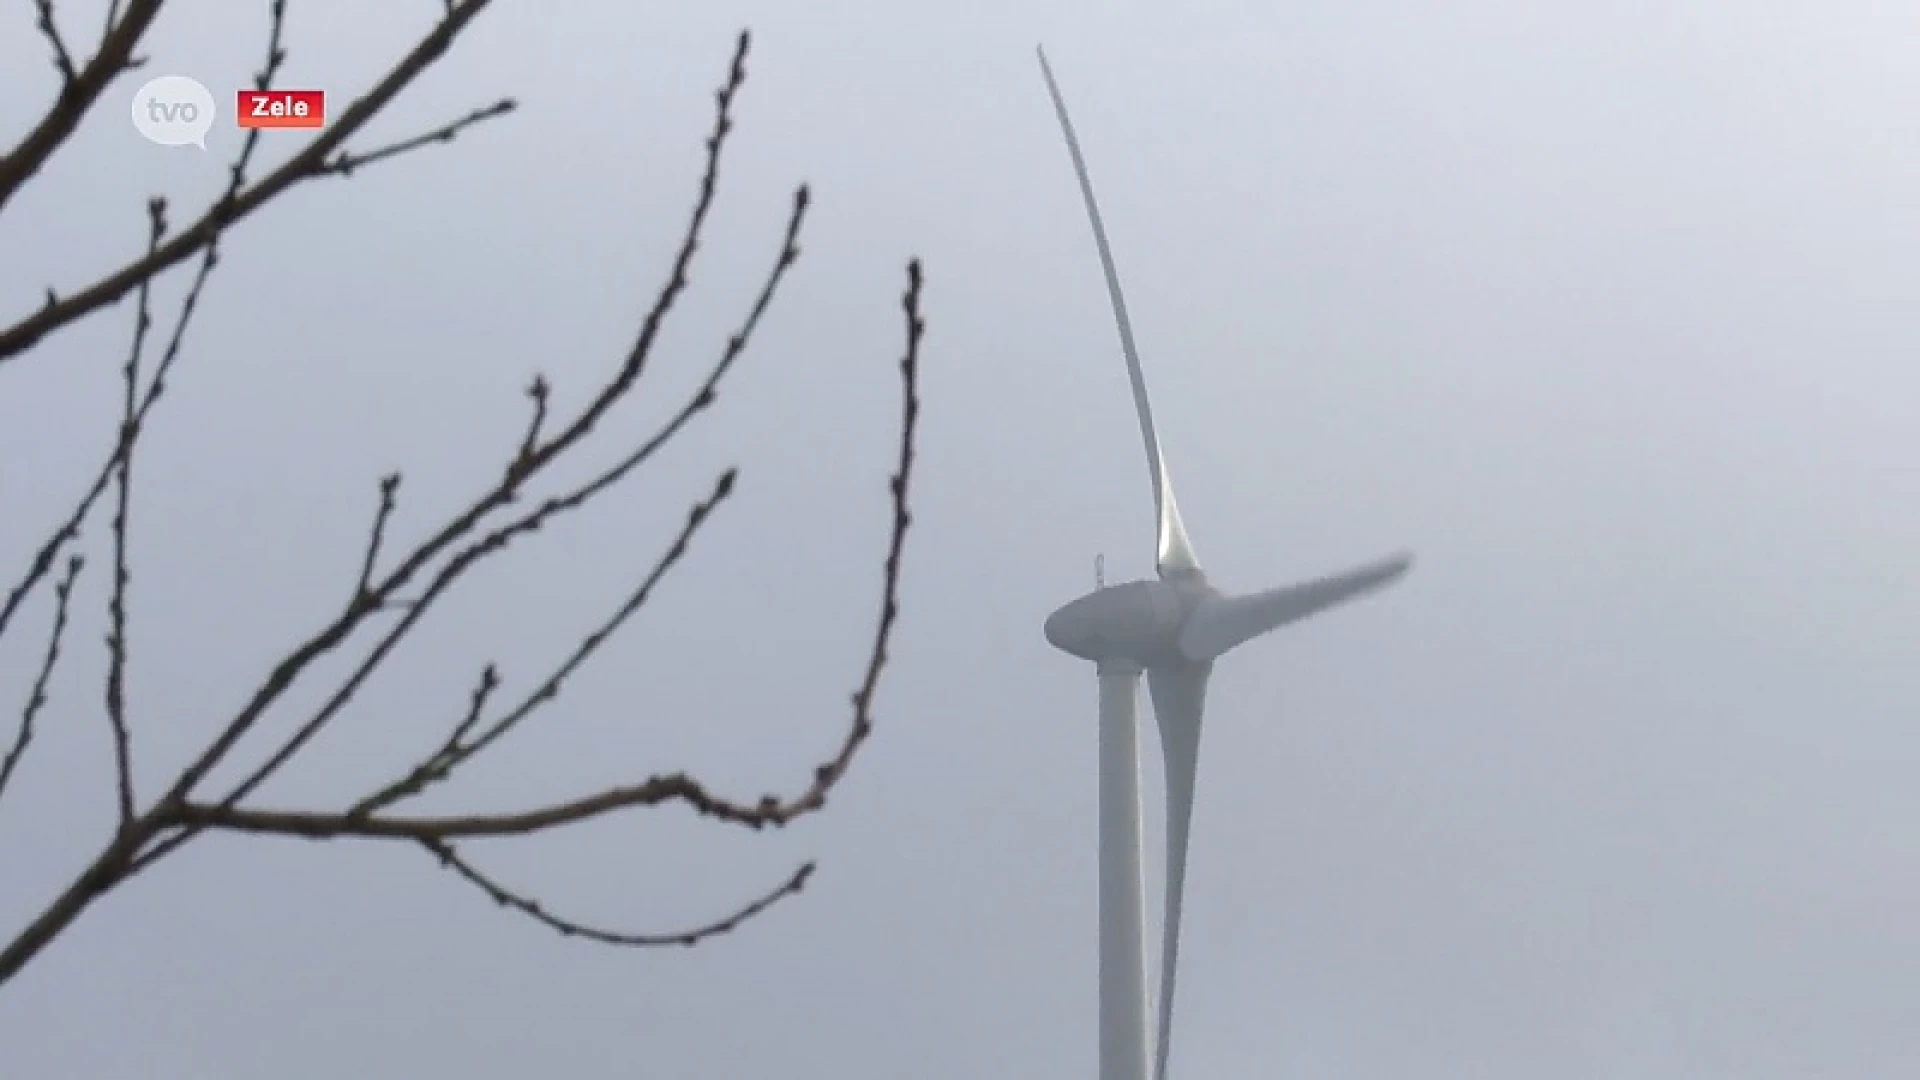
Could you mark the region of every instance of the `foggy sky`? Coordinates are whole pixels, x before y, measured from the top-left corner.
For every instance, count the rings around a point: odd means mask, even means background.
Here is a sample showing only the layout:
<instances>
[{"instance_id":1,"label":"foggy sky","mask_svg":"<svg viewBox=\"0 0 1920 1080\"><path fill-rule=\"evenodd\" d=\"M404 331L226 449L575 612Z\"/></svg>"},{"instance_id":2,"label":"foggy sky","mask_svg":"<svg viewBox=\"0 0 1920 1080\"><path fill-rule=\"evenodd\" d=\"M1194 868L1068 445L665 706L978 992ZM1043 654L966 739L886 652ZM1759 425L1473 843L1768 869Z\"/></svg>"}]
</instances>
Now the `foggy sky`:
<instances>
[{"instance_id":1,"label":"foggy sky","mask_svg":"<svg viewBox=\"0 0 1920 1080\"><path fill-rule=\"evenodd\" d=\"M741 489L647 611L541 720L423 807L511 806L682 766L741 796L797 788L840 735L878 597L906 258L928 267L925 437L901 628L871 744L825 813L779 834L747 835L669 808L472 854L567 915L642 930L698 924L818 856L815 884L737 934L691 950L617 951L565 940L491 905L410 847L208 837L111 895L0 995L0 1076L15 1078L842 1077L930 1080L1094 1075L1094 673L1042 641L1044 615L1094 584L1152 574L1151 492L1092 243L1032 52L1044 40L1074 111L1126 282L1165 451L1196 551L1217 585L1250 591L1410 548L1420 561L1402 585L1231 654L1215 671L1200 770L1173 1068L1179 1078L1906 1078L1920 1050L1920 492L1920 10L1875 3L1340 4L760 3L534 5L503 0L367 137L378 144L511 93L522 111L427 153L292 193L235 234L147 442L136 491L131 686L141 783L151 794L294 640L347 595L380 473L405 470L398 535L411 538L493 477L522 424L522 386L544 370L565 410L616 364L679 236L734 31L757 34L709 242L635 405L615 415L605 461L692 387L752 297L797 182L816 194L800 264L717 407L639 481L479 573L262 805L337 805L434 743L487 659L524 688L642 573L719 468L741 466ZM138 250L147 194L172 196L177 221L217 192L239 132L217 123L208 153L146 145L126 122L130 94L151 75L194 75L224 104L260 63L265 5L181 3L64 153L0 215L0 318L12 318ZM97 847L112 822L111 761L100 701L104 529L39 743L0 811L0 933L11 934ZM0 367L0 580L12 580L112 438L129 304ZM438 6L294 0L284 84L355 97ZM0 24L0 140L11 146L53 90L44 44L22 4ZM49 612L44 595L0 646L0 730L10 735ZM76 41L99 25L95 5L61 5Z\"/></svg>"}]
</instances>

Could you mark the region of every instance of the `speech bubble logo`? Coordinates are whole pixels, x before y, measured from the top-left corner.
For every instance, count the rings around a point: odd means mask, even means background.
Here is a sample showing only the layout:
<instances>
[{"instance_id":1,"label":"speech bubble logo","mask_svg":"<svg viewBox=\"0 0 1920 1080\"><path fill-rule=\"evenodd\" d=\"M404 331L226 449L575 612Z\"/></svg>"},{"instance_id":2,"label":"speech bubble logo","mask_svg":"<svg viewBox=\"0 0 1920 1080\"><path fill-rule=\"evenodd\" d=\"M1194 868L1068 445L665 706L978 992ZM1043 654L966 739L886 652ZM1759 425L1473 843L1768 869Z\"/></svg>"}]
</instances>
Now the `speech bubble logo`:
<instances>
[{"instance_id":1,"label":"speech bubble logo","mask_svg":"<svg viewBox=\"0 0 1920 1080\"><path fill-rule=\"evenodd\" d=\"M156 78L146 83L134 94L131 107L132 122L139 134L154 143L164 146L194 145L206 151L206 137L215 122L216 109L213 97L207 87L190 77L173 75Z\"/></svg>"}]
</instances>

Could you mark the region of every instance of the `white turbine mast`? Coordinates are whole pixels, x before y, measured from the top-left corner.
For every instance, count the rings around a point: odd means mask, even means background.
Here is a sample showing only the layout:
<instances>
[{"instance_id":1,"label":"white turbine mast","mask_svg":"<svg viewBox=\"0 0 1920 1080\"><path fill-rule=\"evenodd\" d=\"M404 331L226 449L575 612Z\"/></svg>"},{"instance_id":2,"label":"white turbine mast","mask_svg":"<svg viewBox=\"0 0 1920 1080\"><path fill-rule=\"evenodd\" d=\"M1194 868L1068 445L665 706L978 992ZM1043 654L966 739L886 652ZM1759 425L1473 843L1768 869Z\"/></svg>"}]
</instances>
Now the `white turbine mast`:
<instances>
[{"instance_id":1,"label":"white turbine mast","mask_svg":"<svg viewBox=\"0 0 1920 1080\"><path fill-rule=\"evenodd\" d=\"M1156 507L1156 569L1159 578L1107 586L1101 574L1095 591L1060 608L1045 621L1045 636L1055 647L1096 664L1099 680L1099 1080L1166 1080L1184 883L1200 730L1208 678L1215 659L1253 638L1384 586L1407 572L1412 556L1401 554L1316 580L1245 595L1227 595L1209 585L1186 534L1155 428L1122 290L1084 160L1066 106L1042 48L1039 60L1076 171L1105 276L1146 452ZM1147 677L1163 751L1167 805L1164 922L1162 930L1157 1032L1148 1026L1152 1009L1147 982L1138 704L1140 675Z\"/></svg>"}]
</instances>

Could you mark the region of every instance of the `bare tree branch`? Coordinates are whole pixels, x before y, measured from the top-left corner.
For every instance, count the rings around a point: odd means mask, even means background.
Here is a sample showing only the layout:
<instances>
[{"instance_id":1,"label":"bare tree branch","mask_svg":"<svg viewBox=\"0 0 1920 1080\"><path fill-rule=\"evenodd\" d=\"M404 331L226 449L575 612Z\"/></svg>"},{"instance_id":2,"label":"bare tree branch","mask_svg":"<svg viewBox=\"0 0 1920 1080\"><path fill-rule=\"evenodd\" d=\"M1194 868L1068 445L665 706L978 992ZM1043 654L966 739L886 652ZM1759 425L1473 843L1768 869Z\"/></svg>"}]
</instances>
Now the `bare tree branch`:
<instances>
[{"instance_id":1,"label":"bare tree branch","mask_svg":"<svg viewBox=\"0 0 1920 1080\"><path fill-rule=\"evenodd\" d=\"M55 612L46 650L23 711L14 742L0 762L0 798L4 793L20 761L32 741L37 714L47 703L49 682L59 659L61 642L67 623L71 591L85 562L79 555L69 559L66 573L55 588Z\"/></svg>"},{"instance_id":2,"label":"bare tree branch","mask_svg":"<svg viewBox=\"0 0 1920 1080\"><path fill-rule=\"evenodd\" d=\"M0 332L0 366L20 355L49 333L123 297L144 279L184 260L214 242L221 232L242 220L296 184L321 174L325 162L448 49L455 39L492 0L463 0L450 5L439 23L369 91L284 164L257 183L216 200L197 221L149 255L141 257L81 290L45 305ZM0 161L0 207L12 192L68 136L84 109L104 86L107 76L101 75L100 84L72 116L66 126L47 135L44 149L35 141L48 122L31 134L20 150ZM161 5L159 0L132 0L127 17L110 36L109 44L124 38L127 51L147 25L142 21L129 38L127 32L141 13L148 23ZM104 49L74 86L89 86L89 79L107 54ZM50 123L73 93L67 92L49 115Z\"/></svg>"},{"instance_id":3,"label":"bare tree branch","mask_svg":"<svg viewBox=\"0 0 1920 1080\"><path fill-rule=\"evenodd\" d=\"M467 717L441 750L404 778L344 812L254 810L225 803L212 805L181 801L165 814L163 826L323 838L352 837L413 840L424 844L452 868L495 899L563 933L577 933L618 944L659 944L658 936L612 934L551 916L536 901L503 888L458 859L450 843L455 838L530 835L626 810L679 801L710 817L754 828L783 824L822 807L872 730L872 704L896 620L904 538L911 522L909 501L919 405L918 392L919 348L925 326L920 306L923 278L917 259L909 265L909 285L902 302L907 328L907 348L900 364L903 390L899 464L889 483L894 518L884 568L880 613L865 672L853 699L853 718L836 754L813 770L812 782L797 796L785 800L769 795L750 805L715 796L689 774L676 773L521 812L443 816L382 815L377 812L444 776L458 761L442 766L438 760L455 755L498 681L490 665L474 695ZM789 881L790 889L778 890L714 927L728 930L800 887L813 865L807 864ZM536 702L557 691L558 679L551 679L527 699ZM585 646L560 669L563 676L591 649Z\"/></svg>"},{"instance_id":4,"label":"bare tree branch","mask_svg":"<svg viewBox=\"0 0 1920 1080\"><path fill-rule=\"evenodd\" d=\"M803 800L766 796L751 806L714 795L688 773L657 775L641 783L613 787L585 796L521 811L435 816L363 815L350 812L255 809L189 802L181 804L162 817L165 826L323 839L346 837L393 839L453 839L533 835L623 811L682 801L704 816L756 829L783 824L819 806L819 802L802 808Z\"/></svg>"},{"instance_id":5,"label":"bare tree branch","mask_svg":"<svg viewBox=\"0 0 1920 1080\"><path fill-rule=\"evenodd\" d=\"M0 363L23 352L53 330L112 303L143 282L199 251L204 251L201 281L217 261L217 242L221 232L290 187L380 111L438 57L490 0L448 3L445 17L365 96L351 105L333 126L263 182L240 191L251 141L236 164L228 195L215 203L189 230L75 296L62 300L50 290L44 308L0 333ZM100 52L20 146L0 160L0 207L65 141L106 84L119 73L139 65L130 52L160 9L161 0L131 0L125 16L116 22L111 7ZM103 894L140 870L133 859L166 826L159 811L163 800L122 829L48 906L0 949L0 984L11 978ZM115 449L73 511L35 555L24 578L0 606L0 634L47 571L62 548L72 542L120 463L128 433L124 431ZM137 432L165 387L165 374L178 352L172 347L153 378L132 429ZM278 9L262 80L268 79L280 61ZM182 327L203 282L197 281L182 312Z\"/></svg>"},{"instance_id":6,"label":"bare tree branch","mask_svg":"<svg viewBox=\"0 0 1920 1080\"><path fill-rule=\"evenodd\" d=\"M247 169L258 143L260 130L252 129L230 168L227 191L189 232L200 237L192 246L179 247L186 233L165 246L149 247L147 256L122 270L118 276L125 278L124 286L85 310L78 310L33 332L32 339L0 348L0 364L12 354L27 350L42 334L116 300L128 289L141 287L164 270L198 250L215 248L221 231L244 216L244 212L217 221L224 207L240 207ZM65 521L58 525L29 563L27 570L0 604L0 636L4 636L15 612L51 570L61 550L77 536L89 513L115 474L125 450L124 435ZM408 82L426 68L447 46L476 10L467 12L437 49L430 48L438 36L449 28L445 21L407 56L374 91L347 111L351 114L380 95L397 74L404 71ZM254 83L259 89L268 89L287 55L282 43L286 1L276 0L271 7L266 55ZM108 37L124 32L136 16L149 23L161 4L136 4L127 21L116 26L112 9L108 14ZM166 386L164 379L157 375L140 407L141 423ZM42 318L76 302L79 296L62 300L49 290L46 304L36 318ZM405 86L395 86L359 119L364 124ZM0 343L29 326L32 318L0 333ZM256 198L266 184L245 194L248 201ZM165 211L165 199L157 198L149 204L150 213L155 202ZM0 159L0 177L4 176L7 159ZM101 55L105 55L109 44L103 43ZM208 249L208 260L218 257ZM455 14L449 4L448 19ZM281 184L275 194L291 184ZM329 134L338 134L339 123ZM408 67L418 61L418 68Z\"/></svg>"},{"instance_id":7,"label":"bare tree branch","mask_svg":"<svg viewBox=\"0 0 1920 1080\"><path fill-rule=\"evenodd\" d=\"M158 799L141 810L134 791L127 697L130 512L136 451L151 411L165 390L226 230L303 179L351 172L456 135L514 107L506 100L413 138L359 154L344 148L349 139L443 53L489 0L448 0L440 22L361 99L285 164L256 183L246 177L259 136L250 132L232 165L226 191L186 231L167 236L164 200L152 200L147 254L71 297L49 294L45 307L0 333L0 363L27 350L47 334L135 291L138 297L134 338L126 364L119 438L89 490L35 555L25 577L0 604L0 636L65 548L75 542L94 505L117 479L112 529L114 577L108 608L107 712L115 737L121 826L75 879L9 941L0 942L0 985L16 974L101 896L205 831L412 841L489 898L564 935L629 947L688 944L730 931L804 887L815 866L808 861L774 889L707 926L665 934L636 934L599 928L555 915L527 893L508 888L471 865L454 846L457 839L535 834L622 811L677 802L718 820L756 828L782 824L822 807L873 729L873 702L895 628L917 432L922 276L918 259L908 265L898 463L890 479L892 513L877 621L845 736L793 795L735 801L713 792L682 771L518 811L432 816L394 814L393 808L446 778L558 697L563 688L644 605L686 553L713 510L732 493L736 474L728 468L692 507L670 545L617 605L510 708L488 716L500 680L497 666L486 665L457 724L433 752L344 811L274 810L241 805L335 720L401 642L472 567L609 491L662 449L717 400L719 386L743 355L800 252L798 240L809 206L808 188L798 187L779 250L743 318L700 383L661 426L607 467L513 512L556 463L586 442L642 378L664 323L686 288L712 206L751 40L741 32L717 100L696 199L669 269L623 358L577 411L549 432L550 384L538 375L527 389L532 413L512 455L488 487L381 570L396 505L400 473L384 476L351 596L340 611L288 650ZM319 659L347 645L385 611L401 616L365 641L366 653L313 713L270 745L277 747L220 798L197 792ZM101 53L72 79L51 111L71 109L75 124L100 91L86 87L136 65L130 51L161 5L155 0L131 0L124 18L113 0ZM202 256L166 348L141 389L152 278L199 252ZM50 642L12 750L0 762L0 795L32 737L59 654L80 561L76 556L58 584ZM17 150L0 161L0 203L66 139L71 123L32 162ZM272 0L266 57L254 85L270 87L282 63L286 0ZM52 17L52 0L37 0L44 32L64 54ZM116 61L108 45L124 38Z\"/></svg>"},{"instance_id":8,"label":"bare tree branch","mask_svg":"<svg viewBox=\"0 0 1920 1080\"><path fill-rule=\"evenodd\" d=\"M131 54L162 6L163 0L132 0L122 20L110 26L95 57L71 79L64 81L53 104L38 123L13 150L0 157L0 209L4 207L17 192L71 136L83 117L115 78L138 65ZM114 294L113 300L126 293L136 282L130 281ZM20 350L0 350L0 360Z\"/></svg>"},{"instance_id":9,"label":"bare tree branch","mask_svg":"<svg viewBox=\"0 0 1920 1080\"><path fill-rule=\"evenodd\" d=\"M498 904L526 916L566 937L579 937L601 944L628 947L692 946L708 938L731 932L785 898L800 893L817 867L813 862L804 863L778 886L723 918L693 929L668 933L643 934L606 930L555 915L538 902L523 894L510 890L476 869L459 855L451 844L435 840L422 840L422 845L435 855L442 864L485 893Z\"/></svg>"},{"instance_id":10,"label":"bare tree branch","mask_svg":"<svg viewBox=\"0 0 1920 1080\"><path fill-rule=\"evenodd\" d=\"M714 129L707 142L707 162L696 203L667 284L656 297L634 346L616 374L562 432L513 461L495 485L423 543L369 590L362 603L349 609L286 656L209 747L187 767L162 799L163 804L182 804L202 778L229 753L313 661L337 648L368 616L388 602L434 559L466 538L487 514L514 501L525 484L592 432L598 422L637 382L662 322L688 280L687 272L715 193L721 151L732 125L731 105L745 77L744 62L751 38L744 31L739 38L727 82L718 94ZM433 604L473 564L504 547L516 537L537 530L555 515L577 507L606 486L596 480L469 544L453 555L401 618L320 711L289 741L302 745L343 707L366 679ZM788 225L788 240L762 294L768 295L788 265L805 206L804 188ZM231 806L279 766L275 760L222 802ZM142 858L149 862L185 841L176 835ZM689 416L705 404L682 410Z\"/></svg>"}]
</instances>

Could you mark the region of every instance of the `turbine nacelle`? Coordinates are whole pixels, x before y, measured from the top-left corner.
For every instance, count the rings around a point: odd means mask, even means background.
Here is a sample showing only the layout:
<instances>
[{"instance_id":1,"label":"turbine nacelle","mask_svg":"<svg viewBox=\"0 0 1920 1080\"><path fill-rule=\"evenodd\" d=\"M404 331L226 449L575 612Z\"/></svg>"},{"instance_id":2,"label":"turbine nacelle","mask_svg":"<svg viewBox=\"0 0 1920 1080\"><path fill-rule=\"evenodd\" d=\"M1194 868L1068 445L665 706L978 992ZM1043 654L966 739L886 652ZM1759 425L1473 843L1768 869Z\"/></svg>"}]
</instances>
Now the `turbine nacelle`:
<instances>
[{"instance_id":1,"label":"turbine nacelle","mask_svg":"<svg viewBox=\"0 0 1920 1080\"><path fill-rule=\"evenodd\" d=\"M1044 633L1049 642L1066 653L1103 665L1127 665L1139 670L1185 661L1179 645L1181 634L1198 603L1211 591L1197 570L1163 580L1142 580L1100 588L1061 607L1045 620Z\"/></svg>"}]
</instances>

